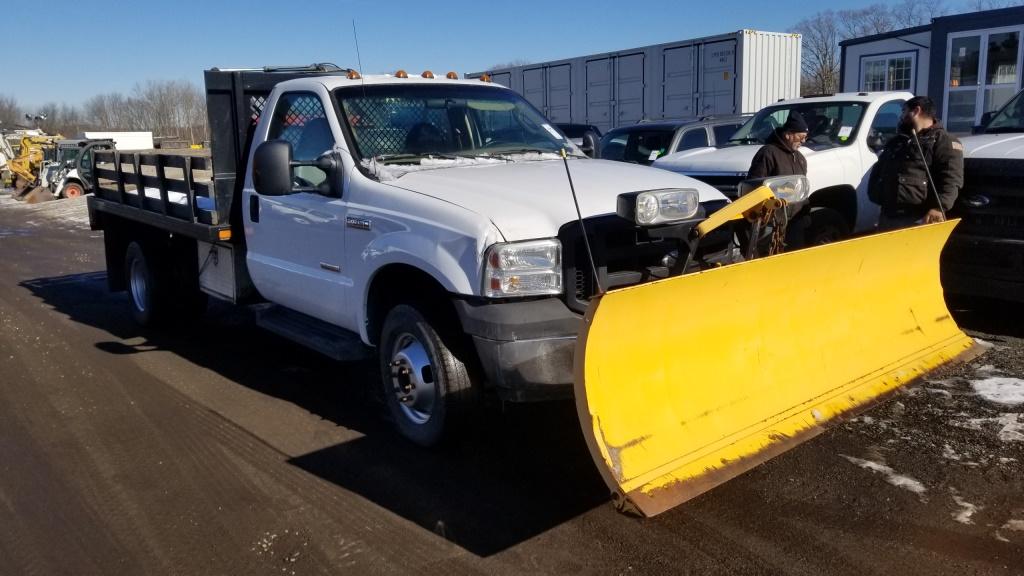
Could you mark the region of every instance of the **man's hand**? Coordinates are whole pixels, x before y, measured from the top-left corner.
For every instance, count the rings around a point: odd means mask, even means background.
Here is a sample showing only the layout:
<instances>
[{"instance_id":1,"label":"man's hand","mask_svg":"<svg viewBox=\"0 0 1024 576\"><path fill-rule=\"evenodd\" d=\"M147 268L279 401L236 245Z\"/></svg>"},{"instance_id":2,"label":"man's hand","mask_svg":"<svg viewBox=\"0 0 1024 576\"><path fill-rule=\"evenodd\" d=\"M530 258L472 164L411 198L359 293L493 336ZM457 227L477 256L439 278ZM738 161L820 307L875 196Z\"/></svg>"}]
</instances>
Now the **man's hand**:
<instances>
[{"instance_id":1,"label":"man's hand","mask_svg":"<svg viewBox=\"0 0 1024 576\"><path fill-rule=\"evenodd\" d=\"M941 211L935 208L928 210L924 218L924 223L929 224L941 222L945 220L945 219Z\"/></svg>"}]
</instances>

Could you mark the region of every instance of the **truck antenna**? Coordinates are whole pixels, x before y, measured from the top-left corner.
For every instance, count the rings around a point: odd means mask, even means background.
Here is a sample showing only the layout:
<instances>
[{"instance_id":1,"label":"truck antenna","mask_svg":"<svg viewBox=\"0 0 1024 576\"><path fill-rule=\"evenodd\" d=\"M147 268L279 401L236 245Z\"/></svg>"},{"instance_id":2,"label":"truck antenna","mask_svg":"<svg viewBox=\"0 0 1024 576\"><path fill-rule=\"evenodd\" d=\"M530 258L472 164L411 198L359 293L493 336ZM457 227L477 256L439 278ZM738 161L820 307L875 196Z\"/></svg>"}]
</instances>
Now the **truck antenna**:
<instances>
[{"instance_id":1,"label":"truck antenna","mask_svg":"<svg viewBox=\"0 0 1024 576\"><path fill-rule=\"evenodd\" d=\"M565 168L581 230L582 235L598 294L603 294L604 291L600 283L600 279L591 248L579 206L577 197L568 164L566 149L563 147L560 152Z\"/></svg>"},{"instance_id":2,"label":"truck antenna","mask_svg":"<svg viewBox=\"0 0 1024 576\"><path fill-rule=\"evenodd\" d=\"M357 61L359 68L359 75L364 98L366 97L365 90L365 82L363 66L362 65L355 20L354 18L352 19L353 35L354 41L357 54Z\"/></svg>"}]
</instances>

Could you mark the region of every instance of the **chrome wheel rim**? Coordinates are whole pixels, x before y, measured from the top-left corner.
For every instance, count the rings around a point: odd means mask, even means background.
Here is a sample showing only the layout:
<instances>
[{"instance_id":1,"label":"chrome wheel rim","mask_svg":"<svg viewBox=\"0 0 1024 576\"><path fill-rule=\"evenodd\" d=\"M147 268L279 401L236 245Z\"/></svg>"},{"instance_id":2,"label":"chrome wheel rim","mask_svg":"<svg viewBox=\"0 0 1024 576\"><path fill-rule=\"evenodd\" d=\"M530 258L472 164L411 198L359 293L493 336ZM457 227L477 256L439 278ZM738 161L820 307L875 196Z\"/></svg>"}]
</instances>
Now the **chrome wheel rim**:
<instances>
[{"instance_id":1,"label":"chrome wheel rim","mask_svg":"<svg viewBox=\"0 0 1024 576\"><path fill-rule=\"evenodd\" d=\"M133 302L137 309L142 312L146 312L147 293L148 289L146 284L144 264L141 260L137 259L132 261L129 277L130 291Z\"/></svg>"},{"instance_id":2,"label":"chrome wheel rim","mask_svg":"<svg viewBox=\"0 0 1024 576\"><path fill-rule=\"evenodd\" d=\"M435 407L436 397L435 373L425 346L414 336L404 332L395 341L391 355L390 370L392 390L401 412L408 420L418 425L425 424L431 417Z\"/></svg>"}]
</instances>

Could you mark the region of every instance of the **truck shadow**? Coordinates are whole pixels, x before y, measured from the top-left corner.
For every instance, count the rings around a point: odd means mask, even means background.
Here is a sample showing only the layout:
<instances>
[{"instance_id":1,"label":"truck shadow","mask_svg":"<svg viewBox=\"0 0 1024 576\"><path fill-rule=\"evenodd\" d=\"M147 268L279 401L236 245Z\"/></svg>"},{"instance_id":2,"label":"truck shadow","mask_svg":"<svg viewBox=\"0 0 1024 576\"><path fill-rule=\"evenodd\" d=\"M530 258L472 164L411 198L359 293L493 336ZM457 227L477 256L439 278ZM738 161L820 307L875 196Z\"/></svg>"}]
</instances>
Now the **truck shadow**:
<instances>
[{"instance_id":1,"label":"truck shadow","mask_svg":"<svg viewBox=\"0 0 1024 576\"><path fill-rule=\"evenodd\" d=\"M362 437L289 459L293 465L356 494L480 556L492 555L536 536L608 501L608 491L589 457L572 402L486 407L477 423L472 423L444 445L431 451L415 447L398 437L381 415L387 413L376 391L377 369L373 362L339 364L255 327L250 311L212 302L205 317L189 328L151 330L137 326L127 312L126 295L107 292L105 271L23 281L22 285L45 303L75 322L104 331L92 345L112 355L144 354L156 350L168 351L242 386L293 403L326 420L361 433Z\"/></svg>"}]
</instances>

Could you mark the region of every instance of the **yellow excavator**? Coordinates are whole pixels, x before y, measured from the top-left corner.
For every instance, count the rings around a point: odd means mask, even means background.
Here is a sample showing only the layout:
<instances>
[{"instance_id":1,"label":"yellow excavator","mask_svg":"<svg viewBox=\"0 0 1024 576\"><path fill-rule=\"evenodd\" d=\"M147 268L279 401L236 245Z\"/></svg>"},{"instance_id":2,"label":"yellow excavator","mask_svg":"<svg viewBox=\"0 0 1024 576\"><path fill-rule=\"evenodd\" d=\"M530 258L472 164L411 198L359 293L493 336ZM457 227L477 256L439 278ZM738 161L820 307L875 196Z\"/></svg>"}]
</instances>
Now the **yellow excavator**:
<instances>
[{"instance_id":1,"label":"yellow excavator","mask_svg":"<svg viewBox=\"0 0 1024 576\"><path fill-rule=\"evenodd\" d=\"M957 221L947 221L774 255L606 292L591 300L575 352L575 395L580 422L592 456L620 509L652 517L736 476L818 434L827 423L853 415L942 364L975 356L981 348L958 328L945 304L939 278L939 253ZM756 228L786 208L785 192L761 185L698 225L693 242L719 227L745 220ZM697 312L680 302L714 303ZM642 320L656 313L656 323Z\"/></svg>"},{"instance_id":2,"label":"yellow excavator","mask_svg":"<svg viewBox=\"0 0 1024 576\"><path fill-rule=\"evenodd\" d=\"M42 200L48 195L52 198L52 194L39 181L45 158L46 149L54 149L56 141L60 140L63 136L28 135L21 137L19 153L13 158L8 160L6 168L12 173L14 186L14 197L30 203Z\"/></svg>"}]
</instances>

